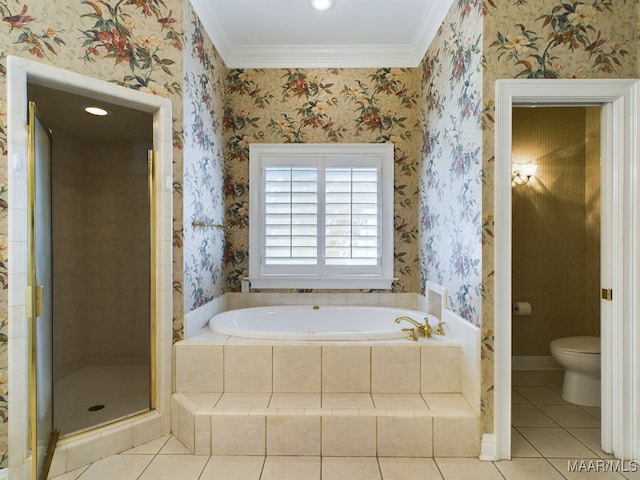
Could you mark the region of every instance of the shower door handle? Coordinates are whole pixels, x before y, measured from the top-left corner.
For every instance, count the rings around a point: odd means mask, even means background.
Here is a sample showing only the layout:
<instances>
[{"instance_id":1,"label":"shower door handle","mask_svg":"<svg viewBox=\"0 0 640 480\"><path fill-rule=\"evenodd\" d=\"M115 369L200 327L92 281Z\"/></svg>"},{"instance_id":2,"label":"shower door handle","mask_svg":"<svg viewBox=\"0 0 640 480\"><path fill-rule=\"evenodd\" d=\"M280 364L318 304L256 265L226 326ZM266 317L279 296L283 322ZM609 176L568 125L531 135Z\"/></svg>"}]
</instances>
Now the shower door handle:
<instances>
[{"instance_id":1,"label":"shower door handle","mask_svg":"<svg viewBox=\"0 0 640 480\"><path fill-rule=\"evenodd\" d=\"M35 319L42 316L44 308L43 306L44 290L44 285L36 285L35 287L31 286L27 286L26 297L26 301L27 317Z\"/></svg>"}]
</instances>

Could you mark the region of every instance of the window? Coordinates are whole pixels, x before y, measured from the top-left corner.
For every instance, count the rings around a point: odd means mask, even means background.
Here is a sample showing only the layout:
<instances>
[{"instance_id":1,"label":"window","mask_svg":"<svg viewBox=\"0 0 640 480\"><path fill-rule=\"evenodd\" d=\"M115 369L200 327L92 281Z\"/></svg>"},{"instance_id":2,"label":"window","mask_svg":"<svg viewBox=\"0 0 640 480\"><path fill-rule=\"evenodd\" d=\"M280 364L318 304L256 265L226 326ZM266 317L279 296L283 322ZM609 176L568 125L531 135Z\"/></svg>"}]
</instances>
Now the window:
<instances>
[{"instance_id":1,"label":"window","mask_svg":"<svg viewBox=\"0 0 640 480\"><path fill-rule=\"evenodd\" d=\"M258 288L323 288L390 289L393 277L393 144L251 144L250 149L250 278L252 286Z\"/></svg>"}]
</instances>

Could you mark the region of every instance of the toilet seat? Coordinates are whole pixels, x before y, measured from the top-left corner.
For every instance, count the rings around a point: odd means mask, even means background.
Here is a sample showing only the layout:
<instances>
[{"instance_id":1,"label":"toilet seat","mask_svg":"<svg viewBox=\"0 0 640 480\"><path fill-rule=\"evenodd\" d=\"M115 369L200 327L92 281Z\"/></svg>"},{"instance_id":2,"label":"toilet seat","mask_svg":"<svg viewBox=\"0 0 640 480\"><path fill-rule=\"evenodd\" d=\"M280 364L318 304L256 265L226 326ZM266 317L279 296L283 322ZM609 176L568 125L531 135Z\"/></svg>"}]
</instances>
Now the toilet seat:
<instances>
[{"instance_id":1,"label":"toilet seat","mask_svg":"<svg viewBox=\"0 0 640 480\"><path fill-rule=\"evenodd\" d=\"M574 337L566 337L553 340L550 345L551 348L568 352L587 354L601 354L600 345L600 337L586 336L576 336Z\"/></svg>"}]
</instances>

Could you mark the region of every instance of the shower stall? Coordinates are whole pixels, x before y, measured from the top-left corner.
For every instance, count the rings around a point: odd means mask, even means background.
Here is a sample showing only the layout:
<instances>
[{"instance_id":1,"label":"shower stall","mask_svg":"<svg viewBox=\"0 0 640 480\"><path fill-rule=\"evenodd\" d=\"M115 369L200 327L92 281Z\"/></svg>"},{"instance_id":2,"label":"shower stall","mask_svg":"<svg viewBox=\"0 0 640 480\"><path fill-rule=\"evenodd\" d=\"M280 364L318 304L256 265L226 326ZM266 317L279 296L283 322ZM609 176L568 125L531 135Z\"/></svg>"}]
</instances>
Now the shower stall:
<instances>
[{"instance_id":1,"label":"shower stall","mask_svg":"<svg viewBox=\"0 0 640 480\"><path fill-rule=\"evenodd\" d=\"M53 387L53 423L62 438L147 411L151 408L151 291L151 242L150 161L147 153L153 146L152 115L115 105L106 105L107 116L100 118L90 116L82 108L96 102L87 98L28 84L29 100L36 104L43 122L51 132L51 205L52 329L53 371L51 380Z\"/></svg>"}]
</instances>

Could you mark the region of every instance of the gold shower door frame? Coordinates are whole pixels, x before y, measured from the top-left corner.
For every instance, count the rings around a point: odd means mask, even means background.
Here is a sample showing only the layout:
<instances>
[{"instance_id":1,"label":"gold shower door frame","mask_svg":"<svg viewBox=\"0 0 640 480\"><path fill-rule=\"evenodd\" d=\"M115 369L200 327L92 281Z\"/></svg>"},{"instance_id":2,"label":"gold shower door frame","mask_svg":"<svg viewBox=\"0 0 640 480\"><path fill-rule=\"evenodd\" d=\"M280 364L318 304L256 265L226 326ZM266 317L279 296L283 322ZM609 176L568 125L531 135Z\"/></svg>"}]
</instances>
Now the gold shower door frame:
<instances>
[{"instance_id":1,"label":"gold shower door frame","mask_svg":"<svg viewBox=\"0 0 640 480\"><path fill-rule=\"evenodd\" d=\"M37 358L38 348L36 326L42 306L44 288L36 283L36 134L36 122L41 124L35 103L29 101L28 142L28 175L27 252L28 256L27 277L28 288L26 293L27 317L29 332L29 442L32 454L32 480L46 480L50 468L59 435L58 431L51 425L51 434L41 466L40 458L43 453L41 443L39 445L38 412ZM149 411L157 409L157 368L156 364L157 354L157 295L156 291L157 281L156 277L157 267L157 219L155 166L157 155L154 150L148 150L148 180L150 231L149 298ZM136 415L111 422L107 425L128 421ZM42 125L45 131L51 144L51 133ZM49 146L49 166L51 163L51 150ZM46 235L50 236L50 230ZM143 415L146 411L137 415Z\"/></svg>"},{"instance_id":2,"label":"gold shower door frame","mask_svg":"<svg viewBox=\"0 0 640 480\"><path fill-rule=\"evenodd\" d=\"M42 285L37 284L44 279L38 276L39 269L36 254L36 234L40 235L37 224L42 222L41 215L36 215L36 209L41 201L50 209L51 201L51 135L39 117L35 103L29 101L28 122L28 149L27 242L28 254L26 304L29 341L29 436L32 459L32 479L37 480L46 479L48 474L59 433L53 426L53 404L52 351L52 321L51 292L52 288L51 269L51 245L47 253L50 258L44 260L49 264L43 275L48 277ZM39 378L40 372L39 364L43 365L41 355L45 349L39 348L42 341L49 342L48 357L48 377L43 380ZM49 186L46 191L49 195L48 199L41 199L36 191L39 179L39 172L42 168L48 172L44 180ZM38 139L44 132L48 143L45 159L39 159ZM48 231L44 235L50 242L51 218L50 214L43 222L48 223ZM49 385L49 391L41 392L39 387L46 381ZM50 432L40 432L46 422ZM40 339L40 334L46 334L48 329L49 338ZM39 398L39 394L48 395L48 398ZM43 420L40 414L45 410ZM44 407L40 400L47 402Z\"/></svg>"},{"instance_id":3,"label":"gold shower door frame","mask_svg":"<svg viewBox=\"0 0 640 480\"><path fill-rule=\"evenodd\" d=\"M157 154L155 150L148 150L148 190L149 194L150 238L150 254L149 274L150 272L149 319L150 323L149 336L150 347L149 354L149 392L150 410L155 410L157 406L157 367L156 363L157 357L157 279L157 225L157 189L155 185L156 175Z\"/></svg>"}]
</instances>

